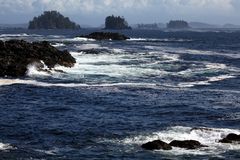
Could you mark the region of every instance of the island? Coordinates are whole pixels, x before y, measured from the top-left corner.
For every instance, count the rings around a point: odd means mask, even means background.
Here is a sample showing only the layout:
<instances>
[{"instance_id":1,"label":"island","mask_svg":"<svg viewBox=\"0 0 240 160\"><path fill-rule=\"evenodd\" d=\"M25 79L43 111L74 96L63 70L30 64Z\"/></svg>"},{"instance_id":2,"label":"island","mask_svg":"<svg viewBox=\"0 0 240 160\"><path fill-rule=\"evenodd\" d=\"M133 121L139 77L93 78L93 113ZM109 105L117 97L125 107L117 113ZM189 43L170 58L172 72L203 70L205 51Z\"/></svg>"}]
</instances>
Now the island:
<instances>
[{"instance_id":1,"label":"island","mask_svg":"<svg viewBox=\"0 0 240 160\"><path fill-rule=\"evenodd\" d=\"M113 15L111 16L106 17L105 22L105 29L119 30L126 29L131 29L131 28L128 24L124 17L116 16Z\"/></svg>"},{"instance_id":2,"label":"island","mask_svg":"<svg viewBox=\"0 0 240 160\"><path fill-rule=\"evenodd\" d=\"M10 40L8 41L0 41L0 77L4 77L8 76L13 77L21 77L25 76L28 70L29 65L35 64L37 66L38 70L43 70L47 72L53 69L54 69L55 65L58 65L66 67L73 67L76 62L76 61L71 55L68 51L61 51L52 46L49 42L45 41L41 42L34 42L30 43L23 40ZM45 64L48 69L43 68Z\"/></svg>"},{"instance_id":3,"label":"island","mask_svg":"<svg viewBox=\"0 0 240 160\"><path fill-rule=\"evenodd\" d=\"M167 25L167 28L170 29L186 29L190 28L188 23L186 21L180 20L174 20L176 21L171 20Z\"/></svg>"},{"instance_id":4,"label":"island","mask_svg":"<svg viewBox=\"0 0 240 160\"><path fill-rule=\"evenodd\" d=\"M158 30L166 28L166 25L162 23L154 23L150 24L137 24L133 25L134 30L135 29L146 30Z\"/></svg>"},{"instance_id":5,"label":"island","mask_svg":"<svg viewBox=\"0 0 240 160\"><path fill-rule=\"evenodd\" d=\"M80 25L77 24L71 21L70 20L68 17L64 17L63 15L56 11L45 11L43 14L37 17L34 17L32 21L29 22L28 30L29 29L80 29Z\"/></svg>"}]
</instances>

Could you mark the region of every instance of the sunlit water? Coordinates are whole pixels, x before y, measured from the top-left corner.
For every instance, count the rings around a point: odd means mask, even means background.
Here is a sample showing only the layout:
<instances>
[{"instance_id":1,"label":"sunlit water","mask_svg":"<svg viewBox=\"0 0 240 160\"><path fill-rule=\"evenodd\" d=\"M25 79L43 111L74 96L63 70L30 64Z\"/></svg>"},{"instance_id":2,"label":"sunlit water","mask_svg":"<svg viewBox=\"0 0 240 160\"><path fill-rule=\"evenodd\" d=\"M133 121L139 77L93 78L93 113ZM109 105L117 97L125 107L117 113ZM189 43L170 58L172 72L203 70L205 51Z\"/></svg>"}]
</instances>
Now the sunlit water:
<instances>
[{"instance_id":1,"label":"sunlit water","mask_svg":"<svg viewBox=\"0 0 240 160\"><path fill-rule=\"evenodd\" d=\"M73 68L66 68L59 66L54 66L58 70L63 70L64 72L53 71L49 73L37 71L34 65L29 65L27 77L16 79L8 77L0 78L0 159L6 159L152 159L240 159L240 144L221 144L217 141L230 133L240 134L240 82L239 78L240 72L240 32L236 31L206 32L172 32L150 31L122 31L132 39L125 41L96 41L92 39L76 38L76 36L92 32L92 30L70 31L42 31L6 30L0 32L0 40L17 39L24 39L28 41L40 41L45 40L50 41L52 45L62 50L68 50L75 57L77 62ZM174 139L181 140L197 140L210 147L196 150L187 150L175 148L170 151L156 151L152 152L141 149L141 144L158 139L169 142Z\"/></svg>"}]
</instances>

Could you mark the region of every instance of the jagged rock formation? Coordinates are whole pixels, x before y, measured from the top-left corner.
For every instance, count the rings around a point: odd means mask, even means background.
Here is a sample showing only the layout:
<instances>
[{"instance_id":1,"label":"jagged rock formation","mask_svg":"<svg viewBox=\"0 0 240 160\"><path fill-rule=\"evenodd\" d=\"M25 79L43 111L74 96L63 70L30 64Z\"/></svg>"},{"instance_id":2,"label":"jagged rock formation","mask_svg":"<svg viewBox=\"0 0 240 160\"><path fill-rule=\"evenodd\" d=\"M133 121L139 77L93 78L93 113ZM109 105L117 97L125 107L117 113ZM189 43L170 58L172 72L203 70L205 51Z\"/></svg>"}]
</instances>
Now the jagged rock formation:
<instances>
[{"instance_id":1,"label":"jagged rock formation","mask_svg":"<svg viewBox=\"0 0 240 160\"><path fill-rule=\"evenodd\" d=\"M44 66L43 63L50 69L54 67L56 64L61 65L67 67L73 67L76 62L74 58L70 55L68 51L61 51L52 46L47 42L46 41L42 42L37 42L29 43L25 41L21 40L12 40L8 41L5 41L7 42L0 41L0 77L8 76L15 77L19 77L24 76L27 72L28 67L30 64L37 63L40 70Z\"/></svg>"},{"instance_id":2,"label":"jagged rock formation","mask_svg":"<svg viewBox=\"0 0 240 160\"><path fill-rule=\"evenodd\" d=\"M32 21L29 22L28 30L29 29L80 29L80 26L73 22L67 17L65 17L58 12L56 11L45 11L43 14L37 17L34 17Z\"/></svg>"}]
</instances>

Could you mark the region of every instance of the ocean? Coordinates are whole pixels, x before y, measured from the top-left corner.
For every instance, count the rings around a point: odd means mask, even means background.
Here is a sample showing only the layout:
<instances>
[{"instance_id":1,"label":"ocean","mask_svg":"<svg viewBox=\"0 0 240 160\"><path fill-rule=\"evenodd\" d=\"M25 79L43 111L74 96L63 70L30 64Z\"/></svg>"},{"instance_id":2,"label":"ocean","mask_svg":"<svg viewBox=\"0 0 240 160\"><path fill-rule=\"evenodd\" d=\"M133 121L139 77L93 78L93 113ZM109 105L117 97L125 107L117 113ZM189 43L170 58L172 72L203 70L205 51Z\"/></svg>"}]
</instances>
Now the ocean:
<instances>
[{"instance_id":1,"label":"ocean","mask_svg":"<svg viewBox=\"0 0 240 160\"><path fill-rule=\"evenodd\" d=\"M240 159L240 144L222 144L217 141L231 133L240 134L240 30L218 30L176 31L139 30L119 31L132 38L125 41L96 41L92 39L78 38L77 36L92 33L95 29L71 30L9 30L0 30L0 40L21 39L28 41L49 41L54 46L61 50L68 50L77 62L73 68L54 67L64 72L48 72L38 71L34 65L29 65L26 77L15 79L8 77L0 78L0 159L27 160L45 160L112 159L145 159L149 160L160 159L213 159ZM168 142L175 140L196 140L209 147L192 150L175 148L169 151L147 151L141 148L141 144L158 139Z\"/></svg>"}]
</instances>

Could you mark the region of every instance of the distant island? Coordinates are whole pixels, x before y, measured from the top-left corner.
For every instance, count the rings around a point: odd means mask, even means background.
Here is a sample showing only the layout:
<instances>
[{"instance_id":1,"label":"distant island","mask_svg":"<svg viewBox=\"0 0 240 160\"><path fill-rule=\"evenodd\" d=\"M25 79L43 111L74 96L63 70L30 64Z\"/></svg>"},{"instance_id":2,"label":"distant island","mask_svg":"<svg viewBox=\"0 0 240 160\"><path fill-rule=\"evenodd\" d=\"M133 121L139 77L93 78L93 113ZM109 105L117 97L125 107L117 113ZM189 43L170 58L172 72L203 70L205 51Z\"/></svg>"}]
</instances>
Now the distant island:
<instances>
[{"instance_id":1,"label":"distant island","mask_svg":"<svg viewBox=\"0 0 240 160\"><path fill-rule=\"evenodd\" d=\"M166 28L166 25L163 23L159 23L145 24L141 23L143 24L138 24L132 25L132 28L136 29L147 30L158 30Z\"/></svg>"},{"instance_id":2,"label":"distant island","mask_svg":"<svg viewBox=\"0 0 240 160\"><path fill-rule=\"evenodd\" d=\"M130 29L132 28L128 25L127 21L122 17L118 16L111 15L113 16L110 16L106 17L105 22L105 29L112 29L117 30L126 29Z\"/></svg>"},{"instance_id":3,"label":"distant island","mask_svg":"<svg viewBox=\"0 0 240 160\"><path fill-rule=\"evenodd\" d=\"M170 29L185 29L190 28L188 23L186 21L180 20L174 20L176 21L171 20L167 25L167 28Z\"/></svg>"},{"instance_id":4,"label":"distant island","mask_svg":"<svg viewBox=\"0 0 240 160\"><path fill-rule=\"evenodd\" d=\"M29 22L28 30L29 29L80 29L80 25L78 25L70 20L68 17L64 17L63 15L56 11L45 11L43 14L37 17L34 17L32 21Z\"/></svg>"}]
</instances>

